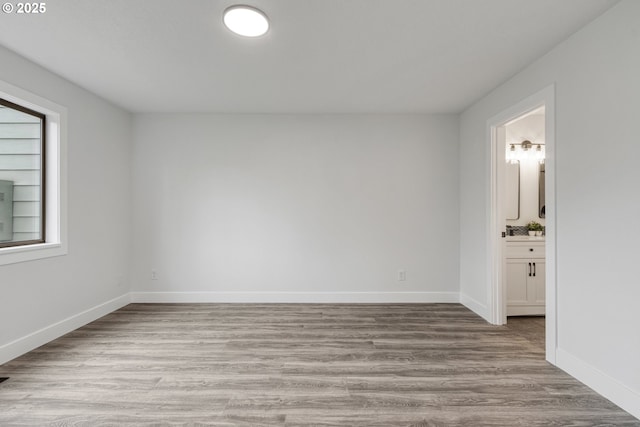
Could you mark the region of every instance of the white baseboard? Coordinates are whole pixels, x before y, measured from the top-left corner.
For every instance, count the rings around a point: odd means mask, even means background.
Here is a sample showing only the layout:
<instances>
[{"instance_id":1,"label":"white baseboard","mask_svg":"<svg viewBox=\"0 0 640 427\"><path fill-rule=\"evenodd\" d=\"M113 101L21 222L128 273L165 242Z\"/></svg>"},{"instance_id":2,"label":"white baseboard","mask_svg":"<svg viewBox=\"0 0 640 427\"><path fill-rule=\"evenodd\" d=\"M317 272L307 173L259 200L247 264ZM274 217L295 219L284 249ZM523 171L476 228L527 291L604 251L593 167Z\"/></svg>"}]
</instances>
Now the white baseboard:
<instances>
[{"instance_id":1,"label":"white baseboard","mask_svg":"<svg viewBox=\"0 0 640 427\"><path fill-rule=\"evenodd\" d=\"M128 293L74 315L56 323L41 329L4 345L0 346L0 365L5 363L53 340L85 325L130 303L130 296Z\"/></svg>"},{"instance_id":2,"label":"white baseboard","mask_svg":"<svg viewBox=\"0 0 640 427\"><path fill-rule=\"evenodd\" d=\"M459 303L459 296L458 292L131 292L131 302L138 303Z\"/></svg>"},{"instance_id":3,"label":"white baseboard","mask_svg":"<svg viewBox=\"0 0 640 427\"><path fill-rule=\"evenodd\" d=\"M460 293L460 303L469 309L483 318L488 322L490 322L489 317L488 307L484 304L483 304L467 295L463 293Z\"/></svg>"},{"instance_id":4,"label":"white baseboard","mask_svg":"<svg viewBox=\"0 0 640 427\"><path fill-rule=\"evenodd\" d=\"M569 374L626 411L640 420L640 392L630 388L619 381L560 348L556 350L556 358L557 366Z\"/></svg>"}]
</instances>

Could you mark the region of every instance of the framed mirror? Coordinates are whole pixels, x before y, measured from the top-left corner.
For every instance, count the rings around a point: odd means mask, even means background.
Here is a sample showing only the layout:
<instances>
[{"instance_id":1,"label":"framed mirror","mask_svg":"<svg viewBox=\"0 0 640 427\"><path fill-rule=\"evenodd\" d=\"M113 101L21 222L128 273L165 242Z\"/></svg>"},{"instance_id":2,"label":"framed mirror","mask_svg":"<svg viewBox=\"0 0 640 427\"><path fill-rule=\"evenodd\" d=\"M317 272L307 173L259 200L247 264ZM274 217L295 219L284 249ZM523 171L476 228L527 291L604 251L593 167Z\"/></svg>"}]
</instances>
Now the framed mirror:
<instances>
[{"instance_id":1,"label":"framed mirror","mask_svg":"<svg viewBox=\"0 0 640 427\"><path fill-rule=\"evenodd\" d=\"M539 165L538 184L538 214L539 218L545 218L546 214L545 201L545 163Z\"/></svg>"}]
</instances>

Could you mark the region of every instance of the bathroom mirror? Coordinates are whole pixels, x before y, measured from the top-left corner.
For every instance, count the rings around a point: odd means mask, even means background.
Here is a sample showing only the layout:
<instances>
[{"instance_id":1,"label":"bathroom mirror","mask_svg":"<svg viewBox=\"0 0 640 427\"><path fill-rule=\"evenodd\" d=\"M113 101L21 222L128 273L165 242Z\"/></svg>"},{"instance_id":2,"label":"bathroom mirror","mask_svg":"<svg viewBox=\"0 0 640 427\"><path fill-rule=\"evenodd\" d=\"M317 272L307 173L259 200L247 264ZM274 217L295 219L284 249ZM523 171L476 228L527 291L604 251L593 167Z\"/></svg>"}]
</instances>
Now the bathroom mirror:
<instances>
[{"instance_id":1,"label":"bathroom mirror","mask_svg":"<svg viewBox=\"0 0 640 427\"><path fill-rule=\"evenodd\" d=\"M539 198L538 209L539 218L545 218L546 214L545 199L545 164L539 164L538 184L539 194L538 193Z\"/></svg>"},{"instance_id":2,"label":"bathroom mirror","mask_svg":"<svg viewBox=\"0 0 640 427\"><path fill-rule=\"evenodd\" d=\"M507 163L506 168L506 220L517 220L520 216L520 162L514 163Z\"/></svg>"}]
</instances>

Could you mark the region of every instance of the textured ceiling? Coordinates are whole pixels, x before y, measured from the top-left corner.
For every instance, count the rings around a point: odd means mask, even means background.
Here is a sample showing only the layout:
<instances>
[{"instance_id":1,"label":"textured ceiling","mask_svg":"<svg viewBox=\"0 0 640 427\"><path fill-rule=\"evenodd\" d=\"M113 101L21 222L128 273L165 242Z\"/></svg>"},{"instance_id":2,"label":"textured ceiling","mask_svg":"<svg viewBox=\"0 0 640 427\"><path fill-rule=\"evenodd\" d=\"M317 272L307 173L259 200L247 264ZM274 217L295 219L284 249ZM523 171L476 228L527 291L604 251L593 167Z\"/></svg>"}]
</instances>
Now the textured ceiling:
<instances>
[{"instance_id":1,"label":"textured ceiling","mask_svg":"<svg viewBox=\"0 0 640 427\"><path fill-rule=\"evenodd\" d=\"M0 44L22 55L126 109L135 112L296 113L450 113L462 110L615 4L613 0L259 0L243 1L261 9L271 18L271 31L263 38L251 39L234 36L222 24L222 10L235 3L229 0L56 0L47 2L47 12L40 15L0 14Z\"/></svg>"}]
</instances>

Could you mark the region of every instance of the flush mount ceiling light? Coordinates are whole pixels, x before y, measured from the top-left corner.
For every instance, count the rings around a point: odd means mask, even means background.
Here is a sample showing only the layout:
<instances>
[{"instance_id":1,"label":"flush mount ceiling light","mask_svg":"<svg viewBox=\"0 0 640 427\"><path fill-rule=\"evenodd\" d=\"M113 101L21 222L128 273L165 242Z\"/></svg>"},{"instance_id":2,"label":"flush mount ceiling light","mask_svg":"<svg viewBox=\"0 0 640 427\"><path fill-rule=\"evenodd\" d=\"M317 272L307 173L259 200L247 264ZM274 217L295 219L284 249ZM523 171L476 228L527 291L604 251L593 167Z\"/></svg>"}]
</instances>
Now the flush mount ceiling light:
<instances>
[{"instance_id":1,"label":"flush mount ceiling light","mask_svg":"<svg viewBox=\"0 0 640 427\"><path fill-rule=\"evenodd\" d=\"M267 17L263 12L256 8L244 5L236 5L228 8L224 11L223 22L228 29L237 34L247 37L258 37L263 35L269 30L269 22Z\"/></svg>"}]
</instances>

